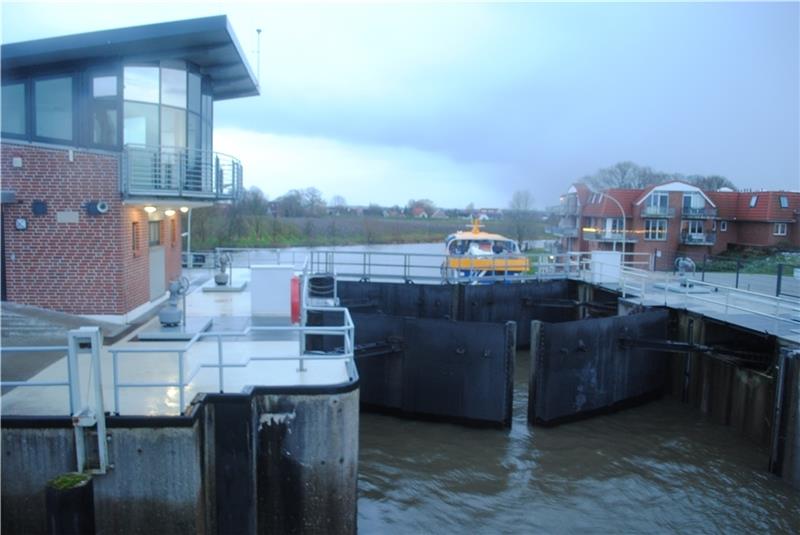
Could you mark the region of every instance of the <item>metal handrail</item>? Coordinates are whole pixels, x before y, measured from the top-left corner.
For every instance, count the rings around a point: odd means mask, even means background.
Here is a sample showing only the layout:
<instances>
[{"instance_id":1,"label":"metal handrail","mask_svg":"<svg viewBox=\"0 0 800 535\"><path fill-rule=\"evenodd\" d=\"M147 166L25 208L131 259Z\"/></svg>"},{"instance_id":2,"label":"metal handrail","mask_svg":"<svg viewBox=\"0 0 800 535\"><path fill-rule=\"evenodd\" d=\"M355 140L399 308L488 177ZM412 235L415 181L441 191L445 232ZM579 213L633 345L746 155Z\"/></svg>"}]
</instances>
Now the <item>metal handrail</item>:
<instances>
[{"instance_id":1,"label":"metal handrail","mask_svg":"<svg viewBox=\"0 0 800 535\"><path fill-rule=\"evenodd\" d=\"M303 266L300 325L278 326L248 326L243 330L235 332L202 332L196 334L181 347L112 348L113 384L116 413L120 414L120 388L179 388L179 408L182 412L186 405L185 389L203 368L218 368L218 387L220 393L224 392L224 369L246 367L250 362L289 360L299 361L299 372L305 371L304 360L343 360L346 366L353 367L355 350L355 326L349 311L346 307L330 306L309 306L308 301L309 287L306 283L309 271L307 260ZM265 357L249 356L244 360L234 363L224 363L224 353L223 338L243 337L258 332L300 333L300 354L296 356L273 356ZM119 354L164 354L175 353L177 357L178 377L176 381L145 382L120 382L119 377ZM200 364L186 373L185 356L198 341L214 337L217 341L217 359L215 363ZM344 339L341 350L334 353L309 353L305 347L305 339L307 335L340 336ZM307 311L339 312L343 314L342 326L306 326Z\"/></svg>"},{"instance_id":2,"label":"metal handrail","mask_svg":"<svg viewBox=\"0 0 800 535\"><path fill-rule=\"evenodd\" d=\"M184 147L125 144L122 157L122 194L129 195L170 196L223 200L233 200L239 198L243 192L243 170L241 162L236 158L226 154Z\"/></svg>"}]
</instances>

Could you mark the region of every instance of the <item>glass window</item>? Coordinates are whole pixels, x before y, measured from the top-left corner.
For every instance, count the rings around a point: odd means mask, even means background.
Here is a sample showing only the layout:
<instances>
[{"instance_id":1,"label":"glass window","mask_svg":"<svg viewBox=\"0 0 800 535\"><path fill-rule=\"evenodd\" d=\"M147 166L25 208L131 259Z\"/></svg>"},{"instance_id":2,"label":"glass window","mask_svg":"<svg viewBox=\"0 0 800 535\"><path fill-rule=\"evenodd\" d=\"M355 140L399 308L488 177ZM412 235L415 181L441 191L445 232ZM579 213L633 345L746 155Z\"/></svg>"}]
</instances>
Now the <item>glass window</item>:
<instances>
[{"instance_id":1,"label":"glass window","mask_svg":"<svg viewBox=\"0 0 800 535\"><path fill-rule=\"evenodd\" d=\"M93 78L93 98L112 97L117 97L117 76L99 76Z\"/></svg>"},{"instance_id":2,"label":"glass window","mask_svg":"<svg viewBox=\"0 0 800 535\"><path fill-rule=\"evenodd\" d=\"M190 111L197 113L201 113L201 77L198 75L193 73L189 73L188 78L188 107Z\"/></svg>"},{"instance_id":3,"label":"glass window","mask_svg":"<svg viewBox=\"0 0 800 535\"><path fill-rule=\"evenodd\" d=\"M187 86L186 71L178 69L166 68L161 68L161 104L183 108L186 108L187 102Z\"/></svg>"},{"instance_id":4,"label":"glass window","mask_svg":"<svg viewBox=\"0 0 800 535\"><path fill-rule=\"evenodd\" d=\"M126 102L124 106L124 142L127 144L140 144L145 145L158 146L159 142L159 121L158 106L153 104L147 104Z\"/></svg>"},{"instance_id":5,"label":"glass window","mask_svg":"<svg viewBox=\"0 0 800 535\"><path fill-rule=\"evenodd\" d=\"M138 253L140 248L139 227L139 222L132 222L131 229L132 245L132 249L134 253Z\"/></svg>"},{"instance_id":6,"label":"glass window","mask_svg":"<svg viewBox=\"0 0 800 535\"><path fill-rule=\"evenodd\" d=\"M780 207L785 209L789 207L788 197L783 195L782 194L779 198L780 203Z\"/></svg>"},{"instance_id":7,"label":"glass window","mask_svg":"<svg viewBox=\"0 0 800 535\"><path fill-rule=\"evenodd\" d=\"M95 76L92 80L92 93L93 99L91 105L92 129L92 143L99 145L118 145L118 101L117 97L118 91L118 78L114 76Z\"/></svg>"},{"instance_id":8,"label":"glass window","mask_svg":"<svg viewBox=\"0 0 800 535\"><path fill-rule=\"evenodd\" d=\"M775 223L774 228L773 234L777 236L786 236L787 234L787 224L785 223Z\"/></svg>"},{"instance_id":9,"label":"glass window","mask_svg":"<svg viewBox=\"0 0 800 535\"><path fill-rule=\"evenodd\" d=\"M151 246L157 246L161 244L161 221L150 221L149 223L148 230L149 234L148 243Z\"/></svg>"},{"instance_id":10,"label":"glass window","mask_svg":"<svg viewBox=\"0 0 800 535\"><path fill-rule=\"evenodd\" d=\"M202 111L203 119L210 122L212 121L213 109L213 101L211 95L205 94L202 97L202 105L203 109Z\"/></svg>"},{"instance_id":11,"label":"glass window","mask_svg":"<svg viewBox=\"0 0 800 535\"><path fill-rule=\"evenodd\" d=\"M2 132L12 134L24 135L26 132L26 112L25 83L2 85Z\"/></svg>"},{"instance_id":12,"label":"glass window","mask_svg":"<svg viewBox=\"0 0 800 535\"><path fill-rule=\"evenodd\" d=\"M117 118L118 114L116 102L97 101L93 103L92 116L92 128L93 132L92 143L100 145L117 145Z\"/></svg>"},{"instance_id":13,"label":"glass window","mask_svg":"<svg viewBox=\"0 0 800 535\"><path fill-rule=\"evenodd\" d=\"M720 224L720 231L722 232L726 232L727 230L727 221L721 221Z\"/></svg>"},{"instance_id":14,"label":"glass window","mask_svg":"<svg viewBox=\"0 0 800 535\"><path fill-rule=\"evenodd\" d=\"M161 111L161 147L186 147L186 112L183 110L162 106Z\"/></svg>"},{"instance_id":15,"label":"glass window","mask_svg":"<svg viewBox=\"0 0 800 535\"><path fill-rule=\"evenodd\" d=\"M683 229L684 233L695 234L703 234L703 222L700 220L690 220L683 222Z\"/></svg>"},{"instance_id":16,"label":"glass window","mask_svg":"<svg viewBox=\"0 0 800 535\"><path fill-rule=\"evenodd\" d=\"M749 205L751 208L756 207L758 199L758 195L752 195L750 200Z\"/></svg>"},{"instance_id":17,"label":"glass window","mask_svg":"<svg viewBox=\"0 0 800 535\"><path fill-rule=\"evenodd\" d=\"M647 219L645 222L645 240L658 240L662 241L666 240L667 224L667 220L661 219Z\"/></svg>"},{"instance_id":18,"label":"glass window","mask_svg":"<svg viewBox=\"0 0 800 535\"><path fill-rule=\"evenodd\" d=\"M125 100L133 100L152 103L159 103L159 71L158 67L139 66L126 66L124 69L124 96Z\"/></svg>"},{"instance_id":19,"label":"glass window","mask_svg":"<svg viewBox=\"0 0 800 535\"><path fill-rule=\"evenodd\" d=\"M72 105L73 101L71 77L36 80L34 86L35 118L35 136L65 140L71 140L73 136L73 120Z\"/></svg>"}]
</instances>

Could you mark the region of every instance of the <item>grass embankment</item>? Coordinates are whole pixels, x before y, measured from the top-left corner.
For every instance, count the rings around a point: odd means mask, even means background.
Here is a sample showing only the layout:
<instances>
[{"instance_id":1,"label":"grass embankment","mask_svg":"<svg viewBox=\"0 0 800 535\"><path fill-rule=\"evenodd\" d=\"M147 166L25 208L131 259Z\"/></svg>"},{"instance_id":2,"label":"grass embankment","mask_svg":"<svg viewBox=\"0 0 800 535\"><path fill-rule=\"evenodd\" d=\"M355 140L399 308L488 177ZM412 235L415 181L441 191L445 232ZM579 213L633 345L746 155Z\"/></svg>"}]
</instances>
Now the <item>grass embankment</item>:
<instances>
[{"instance_id":1,"label":"grass embankment","mask_svg":"<svg viewBox=\"0 0 800 535\"><path fill-rule=\"evenodd\" d=\"M800 267L800 251L783 252L767 249L749 249L742 251L729 251L716 256L707 258L703 265L698 265L698 269L703 269L707 272L736 272L738 263L739 273L764 274L777 274L779 265L783 265L784 274L791 276L792 270Z\"/></svg>"},{"instance_id":2,"label":"grass embankment","mask_svg":"<svg viewBox=\"0 0 800 535\"><path fill-rule=\"evenodd\" d=\"M468 221L461 219L430 219L390 218L363 216L341 216L278 218L267 216L248 216L232 219L212 214L197 214L192 221L192 248L196 250L209 249L216 247L245 247L260 248L298 246L324 246L395 243L422 243L441 242L448 234L467 227ZM518 227L517 222L508 220L487 222L483 228L487 231L502 234L515 240L519 238L521 227L523 240L544 239L548 237L544 232L544 223L532 216Z\"/></svg>"}]
</instances>

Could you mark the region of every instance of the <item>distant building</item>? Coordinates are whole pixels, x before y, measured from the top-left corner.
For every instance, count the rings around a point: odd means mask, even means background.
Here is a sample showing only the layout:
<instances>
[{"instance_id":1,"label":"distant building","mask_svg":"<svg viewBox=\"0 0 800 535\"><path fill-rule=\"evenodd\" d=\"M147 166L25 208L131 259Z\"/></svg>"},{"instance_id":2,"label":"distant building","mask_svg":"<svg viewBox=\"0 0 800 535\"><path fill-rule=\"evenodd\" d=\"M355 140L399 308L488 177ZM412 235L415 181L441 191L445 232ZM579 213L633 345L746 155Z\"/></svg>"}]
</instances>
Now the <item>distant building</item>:
<instances>
[{"instance_id":1,"label":"distant building","mask_svg":"<svg viewBox=\"0 0 800 535\"><path fill-rule=\"evenodd\" d=\"M617 250L632 253L648 253L671 262L676 256L687 256L700 261L704 255L714 255L734 246L753 246L760 247L786 245L800 248L800 230L797 223L800 210L800 192L769 191L751 192L719 191L703 191L688 183L674 181L643 189L610 189L596 193L584 184L575 184L562 196L561 204L552 210L559 216L558 225L547 230L560 238L559 249L563 251ZM623 210L625 224L623 233Z\"/></svg>"},{"instance_id":2,"label":"distant building","mask_svg":"<svg viewBox=\"0 0 800 535\"><path fill-rule=\"evenodd\" d=\"M181 276L181 212L238 198L242 191L243 168L237 158L213 152L213 101L257 95L259 88L226 17L221 16L65 36L2 46L2 299L73 313L100 316L108 320L127 321L162 301L169 282Z\"/></svg>"}]
</instances>

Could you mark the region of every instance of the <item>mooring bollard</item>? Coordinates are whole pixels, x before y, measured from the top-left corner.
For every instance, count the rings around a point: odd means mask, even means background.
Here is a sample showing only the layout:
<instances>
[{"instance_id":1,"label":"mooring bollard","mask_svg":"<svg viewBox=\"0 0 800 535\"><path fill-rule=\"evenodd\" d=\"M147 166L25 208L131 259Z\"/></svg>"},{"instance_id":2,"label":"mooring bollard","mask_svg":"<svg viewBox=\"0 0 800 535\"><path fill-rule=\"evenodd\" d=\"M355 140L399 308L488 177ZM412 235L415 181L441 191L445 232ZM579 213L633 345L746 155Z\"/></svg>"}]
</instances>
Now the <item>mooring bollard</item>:
<instances>
[{"instance_id":1,"label":"mooring bollard","mask_svg":"<svg viewBox=\"0 0 800 535\"><path fill-rule=\"evenodd\" d=\"M51 535L95 535L95 522L93 492L93 481L91 475L80 473L65 473L48 482L46 489L46 502L47 532Z\"/></svg>"}]
</instances>

